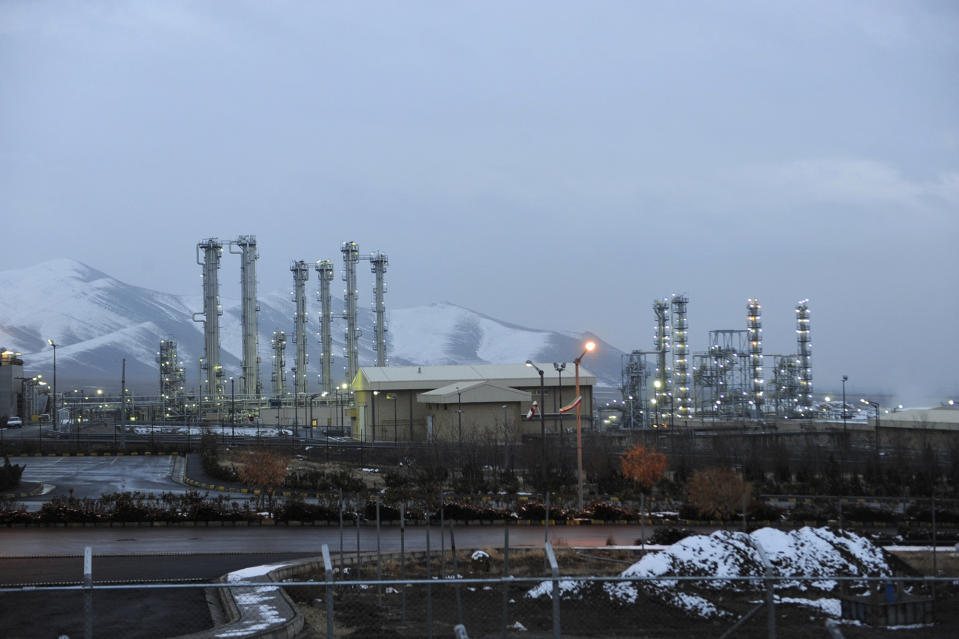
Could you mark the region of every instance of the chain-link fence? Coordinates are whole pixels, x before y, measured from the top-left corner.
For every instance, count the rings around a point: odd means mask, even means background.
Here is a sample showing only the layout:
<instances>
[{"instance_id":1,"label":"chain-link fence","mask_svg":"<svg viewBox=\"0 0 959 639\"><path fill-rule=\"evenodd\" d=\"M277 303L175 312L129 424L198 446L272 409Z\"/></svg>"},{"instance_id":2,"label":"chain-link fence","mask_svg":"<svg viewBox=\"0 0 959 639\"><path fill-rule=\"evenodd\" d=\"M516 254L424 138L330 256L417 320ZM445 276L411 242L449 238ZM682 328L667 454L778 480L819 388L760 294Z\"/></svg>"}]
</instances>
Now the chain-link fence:
<instances>
[{"instance_id":1,"label":"chain-link fence","mask_svg":"<svg viewBox=\"0 0 959 639\"><path fill-rule=\"evenodd\" d=\"M123 637L128 638L205 637L533 637L685 636L754 637L795 636L872 637L903 628L922 629L923 638L956 636L959 626L959 580L952 578L841 575L837 574L779 575L768 565L765 573L742 576L716 573L691 576L627 576L621 571L631 562L622 551L555 549L547 543L542 548L461 550L452 538L440 548L406 553L340 553L324 546L321 557L237 570L212 583L95 584L88 557L81 585L0 588L0 618L4 637Z\"/></svg>"}]
</instances>

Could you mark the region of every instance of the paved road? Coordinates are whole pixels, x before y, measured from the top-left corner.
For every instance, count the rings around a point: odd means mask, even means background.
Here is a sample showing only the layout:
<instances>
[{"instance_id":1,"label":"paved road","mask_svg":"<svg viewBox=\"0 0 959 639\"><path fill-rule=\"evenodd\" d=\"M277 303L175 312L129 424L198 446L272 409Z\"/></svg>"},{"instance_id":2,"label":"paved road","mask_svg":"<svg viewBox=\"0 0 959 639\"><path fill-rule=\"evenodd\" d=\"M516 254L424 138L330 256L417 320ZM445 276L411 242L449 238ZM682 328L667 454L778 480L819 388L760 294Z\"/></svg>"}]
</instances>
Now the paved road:
<instances>
[{"instance_id":1,"label":"paved road","mask_svg":"<svg viewBox=\"0 0 959 639\"><path fill-rule=\"evenodd\" d=\"M256 528L81 528L77 529L47 528L0 529L1 557L23 557L61 555L82 555L85 546L91 546L95 555L124 555L170 553L239 553L252 552L275 553L279 552L320 553L323 543L338 551L340 534L338 527ZM604 546L610 538L617 544L632 544L641 532L639 526L564 526L550 528L550 537L554 545L584 546ZM503 545L504 534L503 525L495 526L460 526L455 529L457 546L461 548L499 547ZM544 541L543 527L527 526L510 526L510 545L517 547L541 547ZM406 549L426 549L426 527L418 526L406 528ZM400 547L399 527L383 527L380 547L384 551L398 551ZM371 527L360 527L360 550L376 550L376 529ZM344 549L356 549L356 529L348 526L344 530ZM430 529L431 546L440 547L440 529L433 525Z\"/></svg>"},{"instance_id":2,"label":"paved road","mask_svg":"<svg viewBox=\"0 0 959 639\"><path fill-rule=\"evenodd\" d=\"M126 456L122 457L13 457L10 462L26 466L21 480L55 485L54 491L44 495L20 500L27 503L48 501L55 496L67 496L71 493L78 498L96 498L106 492L139 491L145 492L186 491L187 487L172 481L171 472L175 458L171 456Z\"/></svg>"}]
</instances>

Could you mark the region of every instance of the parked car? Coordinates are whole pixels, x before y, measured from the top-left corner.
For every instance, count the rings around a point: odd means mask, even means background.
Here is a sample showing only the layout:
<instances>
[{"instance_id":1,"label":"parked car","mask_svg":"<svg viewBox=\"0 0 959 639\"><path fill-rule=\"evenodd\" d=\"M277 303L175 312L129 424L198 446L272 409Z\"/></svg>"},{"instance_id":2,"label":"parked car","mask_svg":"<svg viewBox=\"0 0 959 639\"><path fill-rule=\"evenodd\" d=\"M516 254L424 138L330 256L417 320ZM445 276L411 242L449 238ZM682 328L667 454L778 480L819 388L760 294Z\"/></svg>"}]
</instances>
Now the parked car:
<instances>
[{"instance_id":1,"label":"parked car","mask_svg":"<svg viewBox=\"0 0 959 639\"><path fill-rule=\"evenodd\" d=\"M21 428L23 425L22 419L18 416L10 416L7 421L7 427L12 428Z\"/></svg>"}]
</instances>

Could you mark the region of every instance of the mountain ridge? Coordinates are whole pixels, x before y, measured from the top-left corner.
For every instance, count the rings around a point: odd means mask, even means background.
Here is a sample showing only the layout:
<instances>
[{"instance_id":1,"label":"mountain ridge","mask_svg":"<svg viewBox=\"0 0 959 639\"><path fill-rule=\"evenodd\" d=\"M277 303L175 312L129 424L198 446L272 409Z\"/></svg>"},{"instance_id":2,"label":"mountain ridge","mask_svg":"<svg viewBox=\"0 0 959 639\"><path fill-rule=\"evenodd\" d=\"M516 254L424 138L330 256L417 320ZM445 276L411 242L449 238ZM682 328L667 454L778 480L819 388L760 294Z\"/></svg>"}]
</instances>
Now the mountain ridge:
<instances>
[{"instance_id":1,"label":"mountain ridge","mask_svg":"<svg viewBox=\"0 0 959 639\"><path fill-rule=\"evenodd\" d=\"M122 359L126 358L127 386L146 391L158 381L158 367L154 359L161 339L176 339L190 389L198 376L197 361L203 350L202 323L192 321L192 313L200 311L201 295L176 295L126 283L74 259L61 258L18 269L0 271L0 288L6 302L0 307L0 346L22 353L27 373L52 373L53 353L46 338L56 340L58 377L66 385L118 383ZM478 363L499 363L567 361L578 355L582 340L595 339L601 346L585 366L605 385L618 386L621 352L591 333L576 334L522 326L446 301L388 311L389 363L400 365L432 365ZM274 330L287 331L286 363L293 361L293 299L276 290L259 294L258 343L264 392L269 393L272 354L269 340ZM221 297L221 362L228 374L239 374L241 348L240 301ZM318 303L308 306L307 346L310 368L309 387L318 387L320 363ZM345 321L341 317L343 300L333 299L334 379L342 378ZM370 330L364 329L360 339L359 364L370 365L375 359ZM358 326L373 327L373 313L367 308L358 309Z\"/></svg>"}]
</instances>

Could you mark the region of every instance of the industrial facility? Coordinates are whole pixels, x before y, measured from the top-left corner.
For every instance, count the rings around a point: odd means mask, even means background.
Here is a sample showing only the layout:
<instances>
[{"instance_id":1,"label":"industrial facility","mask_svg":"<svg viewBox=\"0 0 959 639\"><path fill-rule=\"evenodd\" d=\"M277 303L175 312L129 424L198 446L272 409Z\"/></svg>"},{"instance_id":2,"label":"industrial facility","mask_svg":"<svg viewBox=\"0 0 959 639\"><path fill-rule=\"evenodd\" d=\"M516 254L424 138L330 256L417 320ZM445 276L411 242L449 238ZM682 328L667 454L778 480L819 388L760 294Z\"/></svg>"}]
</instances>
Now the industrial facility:
<instances>
[{"instance_id":1,"label":"industrial facility","mask_svg":"<svg viewBox=\"0 0 959 639\"><path fill-rule=\"evenodd\" d=\"M625 428L671 428L688 426L696 421L762 421L766 419L808 418L813 416L812 348L808 299L799 301L796 306L796 352L786 355L763 353L762 308L757 298L747 299L744 328L708 330L708 350L690 354L688 343L688 297L682 294L653 301L654 337L652 351L635 350L622 357L622 401ZM773 371L771 377L765 378L765 370Z\"/></svg>"}]
</instances>

